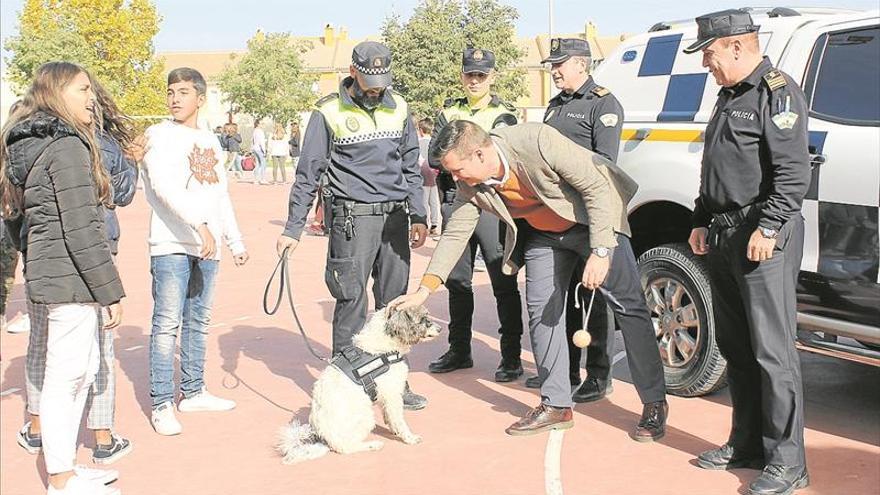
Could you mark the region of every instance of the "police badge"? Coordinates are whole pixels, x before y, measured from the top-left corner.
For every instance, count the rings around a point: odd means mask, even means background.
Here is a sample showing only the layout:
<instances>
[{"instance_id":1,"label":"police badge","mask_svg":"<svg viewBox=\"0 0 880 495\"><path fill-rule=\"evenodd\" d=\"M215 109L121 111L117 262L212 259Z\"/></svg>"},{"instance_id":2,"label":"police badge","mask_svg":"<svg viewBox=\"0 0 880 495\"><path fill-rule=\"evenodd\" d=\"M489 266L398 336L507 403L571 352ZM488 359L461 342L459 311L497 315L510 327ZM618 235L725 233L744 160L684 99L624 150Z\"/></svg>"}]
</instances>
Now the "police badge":
<instances>
[{"instance_id":1,"label":"police badge","mask_svg":"<svg viewBox=\"0 0 880 495\"><path fill-rule=\"evenodd\" d=\"M474 61L482 61L484 57L484 55L482 51L478 49L473 52L472 57Z\"/></svg>"},{"instance_id":2,"label":"police badge","mask_svg":"<svg viewBox=\"0 0 880 495\"><path fill-rule=\"evenodd\" d=\"M786 96L784 109L771 117L772 122L781 130L792 129L800 115L790 111L791 96Z\"/></svg>"},{"instance_id":3,"label":"police badge","mask_svg":"<svg viewBox=\"0 0 880 495\"><path fill-rule=\"evenodd\" d=\"M615 127L618 122L618 116L613 113L609 113L600 116L600 120L605 127Z\"/></svg>"},{"instance_id":4,"label":"police badge","mask_svg":"<svg viewBox=\"0 0 880 495\"><path fill-rule=\"evenodd\" d=\"M345 123L347 129L352 132L355 132L359 130L359 124L356 118L355 118L351 116L346 118Z\"/></svg>"},{"instance_id":5,"label":"police badge","mask_svg":"<svg viewBox=\"0 0 880 495\"><path fill-rule=\"evenodd\" d=\"M558 38L554 38L551 42L551 47L550 45L551 52L555 52L559 50L560 44L559 40Z\"/></svg>"}]
</instances>

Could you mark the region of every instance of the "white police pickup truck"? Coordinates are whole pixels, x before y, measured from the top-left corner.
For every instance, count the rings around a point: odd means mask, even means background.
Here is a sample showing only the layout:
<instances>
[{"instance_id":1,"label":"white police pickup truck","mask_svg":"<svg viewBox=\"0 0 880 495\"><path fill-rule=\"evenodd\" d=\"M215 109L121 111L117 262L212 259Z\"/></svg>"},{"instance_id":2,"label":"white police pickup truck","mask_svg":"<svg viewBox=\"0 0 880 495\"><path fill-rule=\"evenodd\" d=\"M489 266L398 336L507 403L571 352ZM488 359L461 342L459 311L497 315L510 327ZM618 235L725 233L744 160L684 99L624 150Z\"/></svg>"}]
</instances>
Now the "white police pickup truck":
<instances>
[{"instance_id":1,"label":"white police pickup truck","mask_svg":"<svg viewBox=\"0 0 880 495\"><path fill-rule=\"evenodd\" d=\"M813 178L803 208L806 225L804 256L798 286L798 348L880 366L880 244L878 240L878 212L880 208L880 13L832 9L774 9L748 9L760 30L761 47L774 65L789 74L803 87L810 110L809 131ZM670 393L685 396L703 395L724 386L726 364L715 345L711 292L701 258L693 255L687 244L692 209L698 190L704 130L720 88L701 63L701 54L685 55L681 50L697 38L696 24L692 20L658 23L646 33L626 39L594 70L595 81L613 91L626 112L618 162L641 186L630 206L629 214L647 302L652 312Z\"/></svg>"}]
</instances>

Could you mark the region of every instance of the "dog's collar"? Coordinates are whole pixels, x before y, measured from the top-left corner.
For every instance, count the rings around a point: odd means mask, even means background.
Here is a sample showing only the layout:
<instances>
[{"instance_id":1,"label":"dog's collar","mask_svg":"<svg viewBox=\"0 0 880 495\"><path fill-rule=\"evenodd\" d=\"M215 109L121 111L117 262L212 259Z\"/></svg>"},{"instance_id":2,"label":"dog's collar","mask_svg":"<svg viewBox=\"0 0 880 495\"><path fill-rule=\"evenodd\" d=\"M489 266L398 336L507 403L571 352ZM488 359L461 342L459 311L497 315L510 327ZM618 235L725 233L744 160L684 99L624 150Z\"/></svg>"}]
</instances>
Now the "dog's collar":
<instances>
[{"instance_id":1,"label":"dog's collar","mask_svg":"<svg viewBox=\"0 0 880 495\"><path fill-rule=\"evenodd\" d=\"M404 357L398 351L379 354L372 354L354 346L350 345L344 348L331 359L330 364L338 369L354 382L362 387L372 401L376 402L377 396L375 379L389 370L391 365L403 361Z\"/></svg>"}]
</instances>

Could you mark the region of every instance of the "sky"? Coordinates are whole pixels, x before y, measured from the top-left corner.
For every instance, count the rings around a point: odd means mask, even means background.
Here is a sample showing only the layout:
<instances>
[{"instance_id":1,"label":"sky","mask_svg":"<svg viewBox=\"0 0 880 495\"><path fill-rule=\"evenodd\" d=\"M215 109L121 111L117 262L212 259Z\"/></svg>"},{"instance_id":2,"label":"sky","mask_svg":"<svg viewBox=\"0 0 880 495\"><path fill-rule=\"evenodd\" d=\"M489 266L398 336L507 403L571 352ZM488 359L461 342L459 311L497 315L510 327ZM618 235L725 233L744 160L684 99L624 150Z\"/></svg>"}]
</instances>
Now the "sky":
<instances>
[{"instance_id":1,"label":"sky","mask_svg":"<svg viewBox=\"0 0 880 495\"><path fill-rule=\"evenodd\" d=\"M246 42L258 28L268 32L287 32L302 36L321 36L324 24L347 27L351 37L358 38L378 34L384 19L395 12L406 20L420 0L256 0L153 0L163 20L154 45L158 52L185 51L240 50L245 48ZM549 27L549 4L553 4L554 32L561 33L582 31L586 22L591 21L597 25L600 35L643 32L657 22L690 18L705 13L744 5L727 1L710 0L694 1L670 0L663 1L629 0L625 2L610 0L500 0L504 4L516 7L520 16L516 23L518 36L531 36L546 33ZM0 36L3 40L16 33L17 15L25 0L1 0L0 5ZM878 0L827 0L823 1L795 0L794 5L817 7L829 6L858 9L878 9ZM763 0L755 4L763 6L792 6L791 2Z\"/></svg>"}]
</instances>

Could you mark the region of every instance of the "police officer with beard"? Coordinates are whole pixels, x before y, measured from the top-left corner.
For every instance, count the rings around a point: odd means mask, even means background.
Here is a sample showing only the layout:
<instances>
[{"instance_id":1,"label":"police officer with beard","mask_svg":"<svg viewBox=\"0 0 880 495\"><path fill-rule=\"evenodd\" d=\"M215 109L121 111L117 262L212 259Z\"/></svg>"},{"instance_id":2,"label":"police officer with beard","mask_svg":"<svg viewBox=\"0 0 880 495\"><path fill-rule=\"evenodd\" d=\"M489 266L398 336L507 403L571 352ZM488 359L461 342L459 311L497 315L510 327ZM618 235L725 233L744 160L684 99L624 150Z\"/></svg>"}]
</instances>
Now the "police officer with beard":
<instances>
[{"instance_id":1,"label":"police officer with beard","mask_svg":"<svg viewBox=\"0 0 880 495\"><path fill-rule=\"evenodd\" d=\"M804 447L803 393L799 359L794 345L796 333L796 285L803 251L804 221L800 210L810 182L807 123L808 115L804 94L790 76L773 67L768 57L762 57L756 26L746 11L728 10L697 17L698 38L684 53L703 52L703 63L722 87L705 132L700 191L695 208L689 244L696 255L707 255L717 344L726 361L733 416L729 440L719 448L701 453L696 462L705 469L763 468L763 472L748 486L750 495L787 495L809 484Z\"/></svg>"},{"instance_id":2,"label":"police officer with beard","mask_svg":"<svg viewBox=\"0 0 880 495\"><path fill-rule=\"evenodd\" d=\"M367 282L373 273L373 293L377 310L407 290L410 264L410 248L422 247L428 235L424 207L417 135L406 101L391 90L391 51L381 43L366 40L353 49L350 75L340 83L339 91L318 100L305 132L295 182L290 193L288 221L276 245L280 256L288 249L288 256L297 246L320 182L325 203L325 222L329 230L329 245L324 280L336 302L333 318L333 353L337 353L351 344L352 336L365 325L367 313ZM404 397L405 408L420 409L426 407L426 399L411 392L407 385Z\"/></svg>"}]
</instances>

